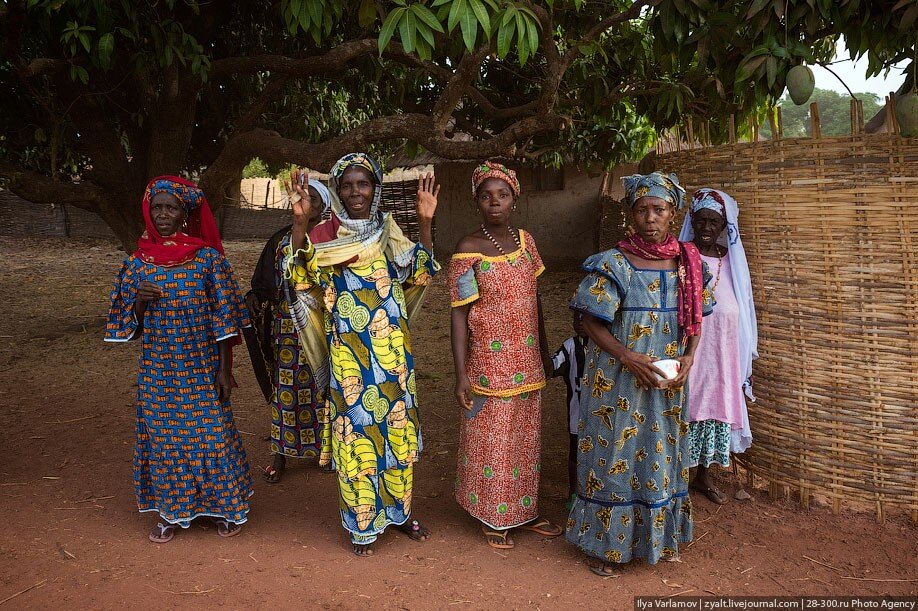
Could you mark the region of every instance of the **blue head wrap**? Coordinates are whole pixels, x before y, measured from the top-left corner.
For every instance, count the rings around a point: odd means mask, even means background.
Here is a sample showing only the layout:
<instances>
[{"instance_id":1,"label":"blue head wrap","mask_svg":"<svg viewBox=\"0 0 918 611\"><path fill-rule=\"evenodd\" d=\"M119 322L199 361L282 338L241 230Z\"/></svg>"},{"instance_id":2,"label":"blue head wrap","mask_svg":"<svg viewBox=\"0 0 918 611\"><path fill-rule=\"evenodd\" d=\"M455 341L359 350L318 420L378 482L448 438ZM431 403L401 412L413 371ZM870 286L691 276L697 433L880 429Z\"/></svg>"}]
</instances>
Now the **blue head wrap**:
<instances>
[{"instance_id":1,"label":"blue head wrap","mask_svg":"<svg viewBox=\"0 0 918 611\"><path fill-rule=\"evenodd\" d=\"M177 198L181 203L187 215L189 215L200 206L202 201L205 199L204 194L199 188L180 183L166 178L159 178L152 183L148 188L148 198L151 200L157 193L167 193Z\"/></svg>"},{"instance_id":2,"label":"blue head wrap","mask_svg":"<svg viewBox=\"0 0 918 611\"><path fill-rule=\"evenodd\" d=\"M628 205L632 208L640 198L648 196L659 198L673 205L678 210L682 208L685 203L685 189L680 186L676 174L663 175L660 171L645 175L637 174L621 178L625 192Z\"/></svg>"}]
</instances>

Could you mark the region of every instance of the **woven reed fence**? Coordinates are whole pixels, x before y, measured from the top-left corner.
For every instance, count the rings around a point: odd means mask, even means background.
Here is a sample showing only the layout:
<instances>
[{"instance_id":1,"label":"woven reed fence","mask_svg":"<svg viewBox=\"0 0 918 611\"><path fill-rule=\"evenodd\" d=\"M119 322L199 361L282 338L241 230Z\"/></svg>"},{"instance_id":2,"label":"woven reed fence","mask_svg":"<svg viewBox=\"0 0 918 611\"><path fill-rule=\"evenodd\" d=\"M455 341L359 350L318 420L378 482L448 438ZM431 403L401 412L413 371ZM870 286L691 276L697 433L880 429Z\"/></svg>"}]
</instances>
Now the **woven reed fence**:
<instances>
[{"instance_id":1,"label":"woven reed fence","mask_svg":"<svg viewBox=\"0 0 918 611\"><path fill-rule=\"evenodd\" d=\"M870 503L881 521L890 508L906 509L918 522L918 139L886 134L818 138L818 109L816 137L733 144L659 154L656 169L676 172L689 191L706 185L727 191L740 203L740 227L750 265L758 317L760 358L754 364L754 382L758 403L748 405L754 444L740 460L751 472L768 480L773 495L796 491L805 506L814 492L826 496L837 513L845 502Z\"/></svg>"}]
</instances>

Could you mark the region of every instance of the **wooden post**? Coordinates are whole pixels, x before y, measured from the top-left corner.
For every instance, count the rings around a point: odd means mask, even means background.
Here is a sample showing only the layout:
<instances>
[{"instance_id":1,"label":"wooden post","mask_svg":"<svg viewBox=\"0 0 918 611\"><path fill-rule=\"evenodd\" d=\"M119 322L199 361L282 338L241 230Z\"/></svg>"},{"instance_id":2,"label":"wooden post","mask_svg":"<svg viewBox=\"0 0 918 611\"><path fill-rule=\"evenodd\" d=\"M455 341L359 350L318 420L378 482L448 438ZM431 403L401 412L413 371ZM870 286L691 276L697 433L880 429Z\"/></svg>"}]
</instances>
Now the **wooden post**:
<instances>
[{"instance_id":1,"label":"wooden post","mask_svg":"<svg viewBox=\"0 0 918 611\"><path fill-rule=\"evenodd\" d=\"M900 126L898 122L896 111L897 101L895 92L889 92L887 107L889 108L889 114L891 121L890 125L891 127L891 132L897 135L901 135Z\"/></svg>"},{"instance_id":2,"label":"wooden post","mask_svg":"<svg viewBox=\"0 0 918 611\"><path fill-rule=\"evenodd\" d=\"M816 102L810 103L810 113L812 132L812 136L815 140L821 138L821 134L820 115L818 105Z\"/></svg>"},{"instance_id":3,"label":"wooden post","mask_svg":"<svg viewBox=\"0 0 918 611\"><path fill-rule=\"evenodd\" d=\"M269 181L266 185L265 197L264 208L267 209L268 207L268 199L271 185L271 181L269 179Z\"/></svg>"},{"instance_id":4,"label":"wooden post","mask_svg":"<svg viewBox=\"0 0 918 611\"><path fill-rule=\"evenodd\" d=\"M777 117L778 129L779 139L783 139L783 118L782 111L781 107L777 107Z\"/></svg>"},{"instance_id":5,"label":"wooden post","mask_svg":"<svg viewBox=\"0 0 918 611\"><path fill-rule=\"evenodd\" d=\"M857 101L857 114L858 134L865 134L865 125L863 107L863 101L859 99Z\"/></svg>"},{"instance_id":6,"label":"wooden post","mask_svg":"<svg viewBox=\"0 0 918 611\"><path fill-rule=\"evenodd\" d=\"M849 105L849 123L850 131L851 135L857 135L857 101L855 98L851 98Z\"/></svg>"},{"instance_id":7,"label":"wooden post","mask_svg":"<svg viewBox=\"0 0 918 611\"><path fill-rule=\"evenodd\" d=\"M729 141L731 145L736 143L735 115L731 114L729 118L728 133Z\"/></svg>"},{"instance_id":8,"label":"wooden post","mask_svg":"<svg viewBox=\"0 0 918 611\"><path fill-rule=\"evenodd\" d=\"M780 140L780 134L776 117L776 107L771 107L768 112L768 117L770 128L771 126L772 138L774 140Z\"/></svg>"}]
</instances>

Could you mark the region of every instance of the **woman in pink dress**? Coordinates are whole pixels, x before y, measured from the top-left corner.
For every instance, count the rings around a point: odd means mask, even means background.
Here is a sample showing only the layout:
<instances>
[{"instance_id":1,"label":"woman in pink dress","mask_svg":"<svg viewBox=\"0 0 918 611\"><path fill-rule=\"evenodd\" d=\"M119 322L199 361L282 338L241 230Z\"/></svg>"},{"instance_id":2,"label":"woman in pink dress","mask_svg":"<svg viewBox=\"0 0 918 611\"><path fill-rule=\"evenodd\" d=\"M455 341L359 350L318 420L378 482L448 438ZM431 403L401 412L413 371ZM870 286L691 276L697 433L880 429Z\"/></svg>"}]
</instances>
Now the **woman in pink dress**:
<instances>
[{"instance_id":1,"label":"woman in pink dress","mask_svg":"<svg viewBox=\"0 0 918 611\"><path fill-rule=\"evenodd\" d=\"M488 544L501 550L515 546L508 533L517 526L551 538L562 534L564 530L539 516L541 390L545 385L545 369L551 372L537 289L537 277L545 270L533 239L526 231L510 228L509 221L521 189L515 173L499 163L487 162L477 167L472 177L472 194L482 222L480 229L460 240L450 263L449 272L452 312L452 342L456 379L456 397L462 409L456 488L456 502L480 523Z\"/></svg>"},{"instance_id":2,"label":"woman in pink dress","mask_svg":"<svg viewBox=\"0 0 918 611\"><path fill-rule=\"evenodd\" d=\"M690 463L697 468L691 487L701 492L714 503L723 504L727 500L725 494L716 488L708 470L712 464L730 466L730 453L743 453L752 443L745 398L755 401L751 391L752 360L757 357L756 319L749 271L737 224L738 206L734 199L722 191L703 187L693 195L690 211L685 217L680 240L694 242L714 277L710 290L716 304L712 314L706 317L690 377L688 409L690 425Z\"/></svg>"}]
</instances>

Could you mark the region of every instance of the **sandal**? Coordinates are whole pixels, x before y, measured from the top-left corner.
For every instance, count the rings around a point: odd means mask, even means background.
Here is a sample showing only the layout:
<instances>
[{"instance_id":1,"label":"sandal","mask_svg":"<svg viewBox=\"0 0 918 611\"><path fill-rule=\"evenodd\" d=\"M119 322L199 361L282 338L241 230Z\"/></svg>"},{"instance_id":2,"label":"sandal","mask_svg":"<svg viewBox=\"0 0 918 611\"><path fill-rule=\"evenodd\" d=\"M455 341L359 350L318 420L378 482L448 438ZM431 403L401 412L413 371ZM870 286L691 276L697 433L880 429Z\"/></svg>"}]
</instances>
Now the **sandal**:
<instances>
[{"instance_id":1,"label":"sandal","mask_svg":"<svg viewBox=\"0 0 918 611\"><path fill-rule=\"evenodd\" d=\"M430 537L431 534L429 530L422 525L416 520L412 520L400 525L395 525L398 529L407 535L414 541L423 542L427 541Z\"/></svg>"},{"instance_id":2,"label":"sandal","mask_svg":"<svg viewBox=\"0 0 918 611\"><path fill-rule=\"evenodd\" d=\"M267 466L263 468L264 472L264 478L267 483L272 484L280 483L283 470L279 470L272 466Z\"/></svg>"},{"instance_id":3,"label":"sandal","mask_svg":"<svg viewBox=\"0 0 918 611\"><path fill-rule=\"evenodd\" d=\"M215 521L217 528L217 534L222 537L226 538L238 535L241 531L241 525L229 521L224 519L217 519Z\"/></svg>"},{"instance_id":4,"label":"sandal","mask_svg":"<svg viewBox=\"0 0 918 611\"><path fill-rule=\"evenodd\" d=\"M617 576L616 566L612 563L594 560L591 560L586 564L591 572L597 575L605 578Z\"/></svg>"},{"instance_id":5,"label":"sandal","mask_svg":"<svg viewBox=\"0 0 918 611\"><path fill-rule=\"evenodd\" d=\"M174 538L174 533L176 526L171 524L163 525L162 523L158 523L154 529L149 535L149 540L155 543L160 544L168 543L170 541Z\"/></svg>"},{"instance_id":6,"label":"sandal","mask_svg":"<svg viewBox=\"0 0 918 611\"><path fill-rule=\"evenodd\" d=\"M705 495L708 500L717 505L724 505L727 501L727 497L723 492L714 487L706 487L699 484L695 484L693 483L690 488Z\"/></svg>"},{"instance_id":7,"label":"sandal","mask_svg":"<svg viewBox=\"0 0 918 611\"><path fill-rule=\"evenodd\" d=\"M511 529L499 530L494 530L483 524L482 525L482 530L486 538L487 544L494 549L510 549L514 548L515 544L512 539L507 538Z\"/></svg>"},{"instance_id":8,"label":"sandal","mask_svg":"<svg viewBox=\"0 0 918 611\"><path fill-rule=\"evenodd\" d=\"M556 537L561 535L565 531L559 526L555 525L543 518L537 518L533 521L520 526L521 529L533 532L548 537Z\"/></svg>"},{"instance_id":9,"label":"sandal","mask_svg":"<svg viewBox=\"0 0 918 611\"><path fill-rule=\"evenodd\" d=\"M374 549L370 546L373 544L362 544L352 543L352 548L354 554L360 557L366 557L373 556L375 553Z\"/></svg>"}]
</instances>

